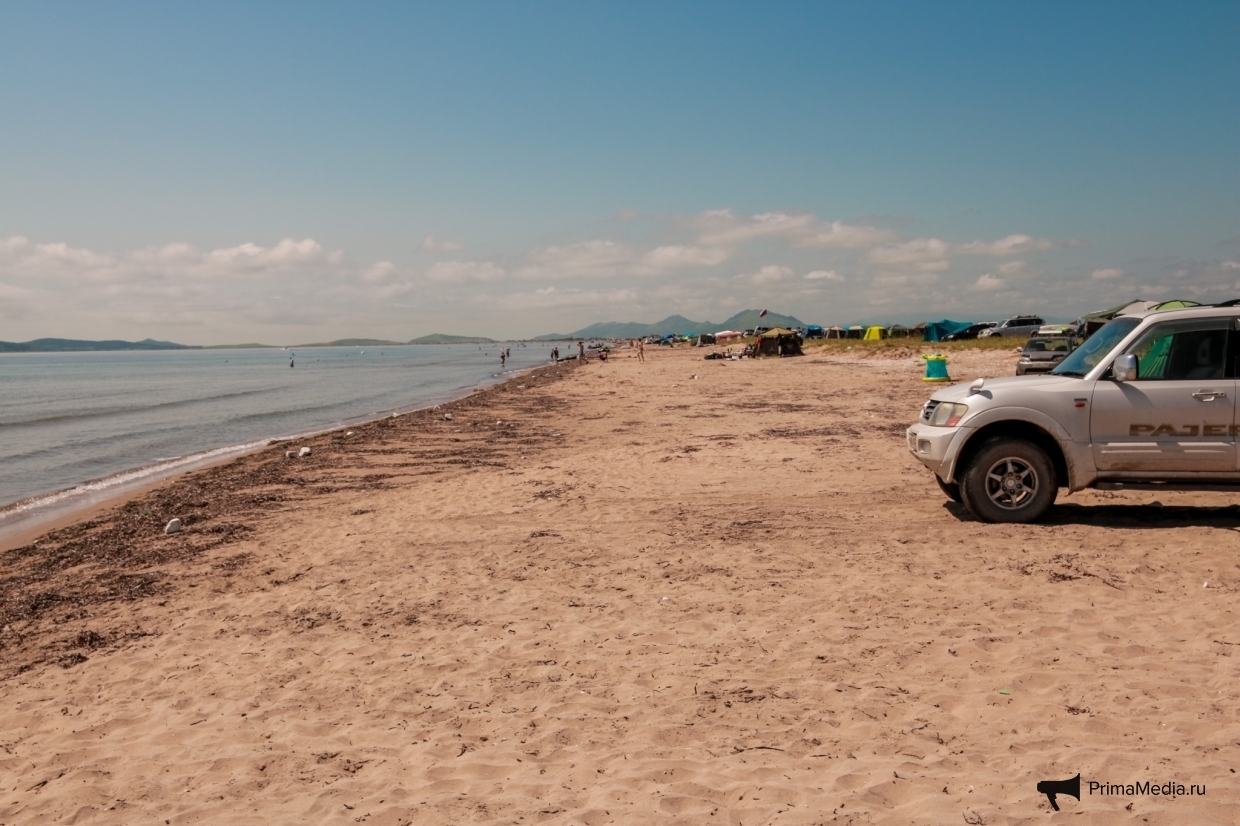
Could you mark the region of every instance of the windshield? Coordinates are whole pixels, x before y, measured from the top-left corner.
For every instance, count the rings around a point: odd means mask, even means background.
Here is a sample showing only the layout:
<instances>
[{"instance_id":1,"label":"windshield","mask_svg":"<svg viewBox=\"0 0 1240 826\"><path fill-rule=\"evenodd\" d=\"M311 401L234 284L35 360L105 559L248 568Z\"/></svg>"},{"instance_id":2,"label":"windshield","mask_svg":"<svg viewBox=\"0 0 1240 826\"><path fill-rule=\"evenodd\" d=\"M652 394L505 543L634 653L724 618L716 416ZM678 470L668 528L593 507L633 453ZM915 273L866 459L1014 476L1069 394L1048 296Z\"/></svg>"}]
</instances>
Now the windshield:
<instances>
[{"instance_id":1,"label":"windshield","mask_svg":"<svg viewBox=\"0 0 1240 826\"><path fill-rule=\"evenodd\" d=\"M1082 377L1099 364L1114 348L1122 340L1140 323L1140 319L1132 317L1120 317L1109 322L1051 371L1052 374Z\"/></svg>"}]
</instances>

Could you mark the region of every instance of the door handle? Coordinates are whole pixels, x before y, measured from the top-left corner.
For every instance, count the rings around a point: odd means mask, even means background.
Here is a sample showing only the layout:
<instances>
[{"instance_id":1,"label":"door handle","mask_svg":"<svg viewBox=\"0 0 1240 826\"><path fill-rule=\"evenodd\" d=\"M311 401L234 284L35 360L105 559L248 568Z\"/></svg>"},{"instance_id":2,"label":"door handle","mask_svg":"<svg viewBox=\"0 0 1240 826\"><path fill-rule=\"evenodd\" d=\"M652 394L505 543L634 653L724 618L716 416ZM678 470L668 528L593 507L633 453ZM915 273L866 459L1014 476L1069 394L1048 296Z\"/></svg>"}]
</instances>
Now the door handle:
<instances>
[{"instance_id":1,"label":"door handle","mask_svg":"<svg viewBox=\"0 0 1240 826\"><path fill-rule=\"evenodd\" d=\"M1220 398L1226 398L1226 392L1207 390L1199 390L1192 394L1193 397L1201 401L1213 401Z\"/></svg>"}]
</instances>

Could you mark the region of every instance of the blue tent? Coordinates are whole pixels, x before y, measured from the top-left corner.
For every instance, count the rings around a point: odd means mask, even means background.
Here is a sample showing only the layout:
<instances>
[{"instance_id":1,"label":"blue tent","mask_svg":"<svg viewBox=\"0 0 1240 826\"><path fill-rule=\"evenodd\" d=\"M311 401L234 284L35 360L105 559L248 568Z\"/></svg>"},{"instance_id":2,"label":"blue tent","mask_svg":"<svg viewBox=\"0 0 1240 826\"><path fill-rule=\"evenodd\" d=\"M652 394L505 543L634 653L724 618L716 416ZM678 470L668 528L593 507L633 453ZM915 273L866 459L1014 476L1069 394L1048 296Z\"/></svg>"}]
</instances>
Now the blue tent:
<instances>
[{"instance_id":1,"label":"blue tent","mask_svg":"<svg viewBox=\"0 0 1240 826\"><path fill-rule=\"evenodd\" d=\"M943 340L947 336L961 331L971 326L972 322L958 322L944 319L940 321L927 323L925 329L923 340L935 342Z\"/></svg>"}]
</instances>

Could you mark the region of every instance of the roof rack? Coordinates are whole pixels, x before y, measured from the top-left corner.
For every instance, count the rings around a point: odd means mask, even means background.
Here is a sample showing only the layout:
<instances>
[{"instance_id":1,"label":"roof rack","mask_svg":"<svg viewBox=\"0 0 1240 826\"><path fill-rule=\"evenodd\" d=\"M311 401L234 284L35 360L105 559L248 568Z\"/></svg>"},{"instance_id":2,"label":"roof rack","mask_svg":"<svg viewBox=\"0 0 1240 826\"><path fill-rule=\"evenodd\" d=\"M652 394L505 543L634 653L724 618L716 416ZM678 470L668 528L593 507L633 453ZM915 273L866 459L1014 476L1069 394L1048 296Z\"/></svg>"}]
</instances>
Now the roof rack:
<instances>
[{"instance_id":1,"label":"roof rack","mask_svg":"<svg viewBox=\"0 0 1240 826\"><path fill-rule=\"evenodd\" d=\"M1227 301L1211 305L1211 306L1220 308L1229 307L1240 306L1240 299L1232 299Z\"/></svg>"}]
</instances>

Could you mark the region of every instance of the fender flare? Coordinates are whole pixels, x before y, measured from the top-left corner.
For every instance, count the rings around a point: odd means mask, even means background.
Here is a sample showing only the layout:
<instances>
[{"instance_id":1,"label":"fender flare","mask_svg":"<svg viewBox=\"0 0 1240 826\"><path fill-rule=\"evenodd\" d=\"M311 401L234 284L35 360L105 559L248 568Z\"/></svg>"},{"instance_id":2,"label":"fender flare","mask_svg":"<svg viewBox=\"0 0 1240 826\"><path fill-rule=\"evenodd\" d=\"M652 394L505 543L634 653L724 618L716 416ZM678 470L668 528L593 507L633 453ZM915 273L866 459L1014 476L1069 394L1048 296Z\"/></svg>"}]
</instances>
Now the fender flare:
<instances>
[{"instance_id":1,"label":"fender flare","mask_svg":"<svg viewBox=\"0 0 1240 826\"><path fill-rule=\"evenodd\" d=\"M956 469L960 457L975 441L980 432L992 425L1013 422L1033 426L1047 433L1055 442L1066 466L1068 487L1073 492L1089 485L1083 477L1092 477L1096 475L1091 468L1087 471L1080 464L1071 435L1053 418L1037 410L1024 407L1007 406L988 409L980 412L961 425L969 430L966 438L955 443L949 461L948 481L959 481L956 477Z\"/></svg>"}]
</instances>

